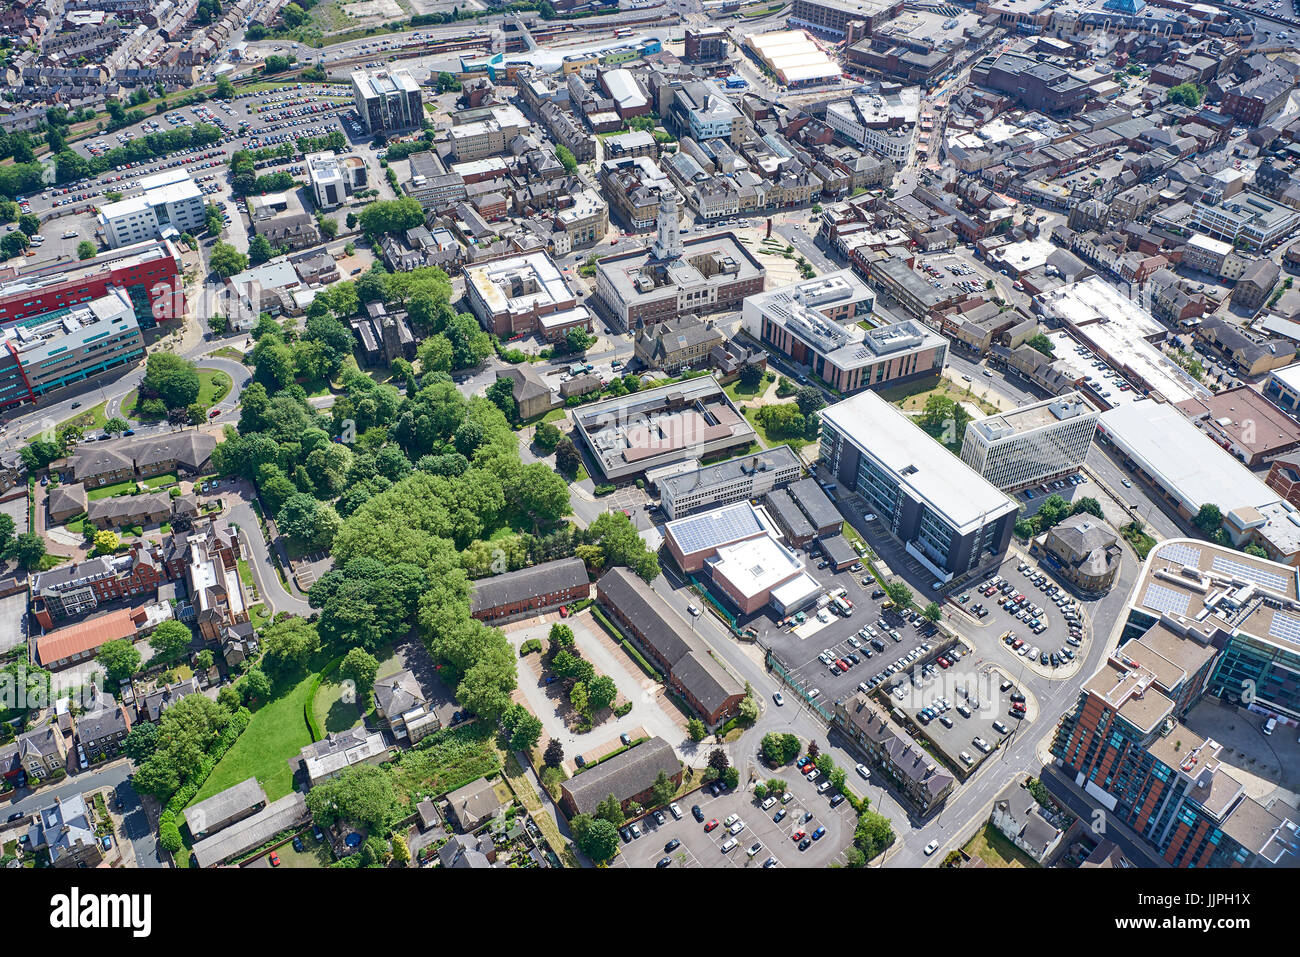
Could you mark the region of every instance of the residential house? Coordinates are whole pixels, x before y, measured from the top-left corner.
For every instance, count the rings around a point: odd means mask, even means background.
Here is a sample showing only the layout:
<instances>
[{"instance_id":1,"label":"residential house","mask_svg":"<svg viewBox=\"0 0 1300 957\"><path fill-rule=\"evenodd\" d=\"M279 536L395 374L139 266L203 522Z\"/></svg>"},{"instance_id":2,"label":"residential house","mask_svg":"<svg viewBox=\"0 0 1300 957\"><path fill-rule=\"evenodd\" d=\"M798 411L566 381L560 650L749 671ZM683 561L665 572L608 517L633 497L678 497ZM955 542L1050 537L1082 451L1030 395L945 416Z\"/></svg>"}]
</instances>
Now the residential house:
<instances>
[{"instance_id":1,"label":"residential house","mask_svg":"<svg viewBox=\"0 0 1300 957\"><path fill-rule=\"evenodd\" d=\"M689 367L705 363L712 349L725 341L722 332L716 328L713 320L703 321L695 314L683 314L656 324L643 326L634 337L634 355L647 369L659 369L673 376Z\"/></svg>"},{"instance_id":2,"label":"residential house","mask_svg":"<svg viewBox=\"0 0 1300 957\"><path fill-rule=\"evenodd\" d=\"M343 732L328 732L326 737L303 747L298 754L288 759L292 775L300 776L311 787L335 777L348 768L361 764L379 765L392 757L394 752L380 732L358 726Z\"/></svg>"},{"instance_id":3,"label":"residential house","mask_svg":"<svg viewBox=\"0 0 1300 957\"><path fill-rule=\"evenodd\" d=\"M483 777L447 794L448 810L460 830L467 834L476 830L498 812L502 806L501 799L496 795L494 783Z\"/></svg>"},{"instance_id":4,"label":"residential house","mask_svg":"<svg viewBox=\"0 0 1300 957\"><path fill-rule=\"evenodd\" d=\"M79 793L63 798L55 797L52 803L38 812L28 833L28 847L32 850L45 850L53 866L57 868L97 867L102 859L102 851L96 834L93 819L84 799Z\"/></svg>"},{"instance_id":5,"label":"residential house","mask_svg":"<svg viewBox=\"0 0 1300 957\"><path fill-rule=\"evenodd\" d=\"M953 790L956 779L900 729L896 728L868 697L860 691L855 695L835 704L834 722L877 767L897 784L902 793L926 815L935 810Z\"/></svg>"},{"instance_id":6,"label":"residential house","mask_svg":"<svg viewBox=\"0 0 1300 957\"><path fill-rule=\"evenodd\" d=\"M141 716L147 720L155 722L159 720L163 711L189 695L200 693L201 689L197 677L192 676L188 679L160 687L145 695L141 703Z\"/></svg>"},{"instance_id":7,"label":"residential house","mask_svg":"<svg viewBox=\"0 0 1300 957\"><path fill-rule=\"evenodd\" d=\"M529 364L513 365L497 372L497 379L506 378L513 382L513 393L518 409L519 419L529 419L549 412L555 404L551 390Z\"/></svg>"},{"instance_id":8,"label":"residential house","mask_svg":"<svg viewBox=\"0 0 1300 957\"><path fill-rule=\"evenodd\" d=\"M57 770L66 770L67 752L64 735L57 725L49 724L22 734L17 738L18 752L17 757L29 779L38 781L48 777Z\"/></svg>"},{"instance_id":9,"label":"residential house","mask_svg":"<svg viewBox=\"0 0 1300 957\"><path fill-rule=\"evenodd\" d=\"M1015 845L1040 864L1044 864L1061 842L1064 832L1049 820L1045 810L1019 780L1013 780L995 798L989 822Z\"/></svg>"},{"instance_id":10,"label":"residential house","mask_svg":"<svg viewBox=\"0 0 1300 957\"><path fill-rule=\"evenodd\" d=\"M127 710L111 694L95 691L86 710L75 719L76 738L90 762L106 760L120 753L127 735L131 728L131 719Z\"/></svg>"},{"instance_id":11,"label":"residential house","mask_svg":"<svg viewBox=\"0 0 1300 957\"><path fill-rule=\"evenodd\" d=\"M612 793L624 808L632 801L645 806L654 804L653 785L661 772L679 786L683 775L683 768L671 746L662 738L655 737L579 772L561 785L561 804L569 816L591 812Z\"/></svg>"},{"instance_id":12,"label":"residential house","mask_svg":"<svg viewBox=\"0 0 1300 957\"><path fill-rule=\"evenodd\" d=\"M574 557L549 562L477 580L472 583L471 612L473 617L486 622L495 622L524 615L538 615L590 596L590 584L583 559Z\"/></svg>"},{"instance_id":13,"label":"residential house","mask_svg":"<svg viewBox=\"0 0 1300 957\"><path fill-rule=\"evenodd\" d=\"M432 710L430 703L419 682L410 670L402 670L395 674L377 680L373 690L376 716L385 722L396 739L412 745L441 727L441 722Z\"/></svg>"}]
</instances>

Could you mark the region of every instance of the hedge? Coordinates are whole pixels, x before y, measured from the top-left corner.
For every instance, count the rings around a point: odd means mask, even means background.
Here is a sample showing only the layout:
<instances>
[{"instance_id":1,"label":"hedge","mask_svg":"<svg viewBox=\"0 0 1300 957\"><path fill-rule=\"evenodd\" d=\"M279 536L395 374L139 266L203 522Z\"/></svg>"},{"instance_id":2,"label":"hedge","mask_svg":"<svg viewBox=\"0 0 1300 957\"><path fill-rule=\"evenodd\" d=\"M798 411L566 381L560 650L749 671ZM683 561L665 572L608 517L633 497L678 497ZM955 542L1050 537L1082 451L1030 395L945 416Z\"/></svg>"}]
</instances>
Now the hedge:
<instances>
[{"instance_id":1,"label":"hedge","mask_svg":"<svg viewBox=\"0 0 1300 957\"><path fill-rule=\"evenodd\" d=\"M662 677L610 621L606 617L598 608L593 606L592 611L593 615L613 638L618 641L631 658L640 666L647 675L657 681L662 682Z\"/></svg>"},{"instance_id":2,"label":"hedge","mask_svg":"<svg viewBox=\"0 0 1300 957\"><path fill-rule=\"evenodd\" d=\"M322 740L325 736L314 715L314 700L322 680L340 666L344 656L339 656L328 663L321 671L314 675L304 704L304 714L313 742Z\"/></svg>"}]
</instances>

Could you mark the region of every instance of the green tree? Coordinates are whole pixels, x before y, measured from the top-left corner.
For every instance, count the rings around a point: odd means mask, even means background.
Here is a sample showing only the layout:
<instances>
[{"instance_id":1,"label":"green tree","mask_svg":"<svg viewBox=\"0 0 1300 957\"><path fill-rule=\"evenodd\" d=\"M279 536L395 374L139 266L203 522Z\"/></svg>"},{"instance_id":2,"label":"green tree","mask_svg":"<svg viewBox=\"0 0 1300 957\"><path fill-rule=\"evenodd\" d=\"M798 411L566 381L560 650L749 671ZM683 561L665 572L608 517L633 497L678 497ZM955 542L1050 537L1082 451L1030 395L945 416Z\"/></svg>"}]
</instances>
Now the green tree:
<instances>
[{"instance_id":1,"label":"green tree","mask_svg":"<svg viewBox=\"0 0 1300 957\"><path fill-rule=\"evenodd\" d=\"M598 803L594 812L595 817L609 822L617 828L624 823L625 819L621 803L614 794L610 793L607 797Z\"/></svg>"},{"instance_id":2,"label":"green tree","mask_svg":"<svg viewBox=\"0 0 1300 957\"><path fill-rule=\"evenodd\" d=\"M1098 518L1104 518L1101 507L1097 499L1093 497L1081 497L1073 502L1070 511L1070 515L1076 515L1082 513L1090 514Z\"/></svg>"},{"instance_id":3,"label":"green tree","mask_svg":"<svg viewBox=\"0 0 1300 957\"><path fill-rule=\"evenodd\" d=\"M193 404L198 398L201 386L200 378L195 363L169 352L155 352L149 356L146 365L146 373L140 387L140 394L145 397L156 397L162 400L168 409L181 409Z\"/></svg>"},{"instance_id":4,"label":"green tree","mask_svg":"<svg viewBox=\"0 0 1300 957\"><path fill-rule=\"evenodd\" d=\"M1224 518L1222 511L1217 505L1210 503L1205 503L1200 508L1197 514L1193 519L1193 524L1207 536L1211 536L1221 528Z\"/></svg>"},{"instance_id":5,"label":"green tree","mask_svg":"<svg viewBox=\"0 0 1300 957\"><path fill-rule=\"evenodd\" d=\"M224 242L216 242L209 257L209 265L216 274L224 278L232 276L245 270L248 265L248 256L240 252L234 246Z\"/></svg>"},{"instance_id":6,"label":"green tree","mask_svg":"<svg viewBox=\"0 0 1300 957\"><path fill-rule=\"evenodd\" d=\"M557 739L551 738L543 755L543 761L546 767L558 768L562 764L564 755L562 744Z\"/></svg>"},{"instance_id":7,"label":"green tree","mask_svg":"<svg viewBox=\"0 0 1300 957\"><path fill-rule=\"evenodd\" d=\"M872 859L885 851L896 839L889 820L877 812L866 810L860 814L854 837L854 844L868 859Z\"/></svg>"},{"instance_id":8,"label":"green tree","mask_svg":"<svg viewBox=\"0 0 1300 957\"><path fill-rule=\"evenodd\" d=\"M1171 103L1188 107L1194 109L1198 107L1203 99L1205 90L1200 85L1189 82L1184 82L1169 89L1168 98Z\"/></svg>"},{"instance_id":9,"label":"green tree","mask_svg":"<svg viewBox=\"0 0 1300 957\"><path fill-rule=\"evenodd\" d=\"M126 420L120 417L113 417L107 421L104 427L105 431L113 435L119 435L129 430L130 426Z\"/></svg>"},{"instance_id":10,"label":"green tree","mask_svg":"<svg viewBox=\"0 0 1300 957\"><path fill-rule=\"evenodd\" d=\"M186 655L193 639L190 629L183 623L174 619L160 623L150 637L150 643L158 659L166 662L177 661Z\"/></svg>"},{"instance_id":11,"label":"green tree","mask_svg":"<svg viewBox=\"0 0 1300 957\"><path fill-rule=\"evenodd\" d=\"M660 770L652 786L652 791L657 805L664 805L671 801L677 792L677 784L667 775L666 771Z\"/></svg>"},{"instance_id":12,"label":"green tree","mask_svg":"<svg viewBox=\"0 0 1300 957\"><path fill-rule=\"evenodd\" d=\"M101 645L96 655L96 661L104 667L107 681L110 687L115 687L122 681L130 678L139 670L141 663L141 656L130 641L123 639L117 639Z\"/></svg>"},{"instance_id":13,"label":"green tree","mask_svg":"<svg viewBox=\"0 0 1300 957\"><path fill-rule=\"evenodd\" d=\"M738 715L740 719L749 723L756 721L759 715L759 707L756 698L751 693L741 700L738 710Z\"/></svg>"},{"instance_id":14,"label":"green tree","mask_svg":"<svg viewBox=\"0 0 1300 957\"><path fill-rule=\"evenodd\" d=\"M885 595L901 610L905 610L911 607L914 601L912 593L903 582L891 582L884 586Z\"/></svg>"},{"instance_id":15,"label":"green tree","mask_svg":"<svg viewBox=\"0 0 1300 957\"><path fill-rule=\"evenodd\" d=\"M570 823L577 847L594 862L598 864L608 863L618 853L619 843L617 828L607 820L586 815L579 815Z\"/></svg>"},{"instance_id":16,"label":"green tree","mask_svg":"<svg viewBox=\"0 0 1300 957\"><path fill-rule=\"evenodd\" d=\"M307 793L307 806L316 822L330 826L341 821L363 826L375 835L386 836L402 813L402 804L394 785L392 775L383 769L372 765L358 765L345 770L336 778L318 784Z\"/></svg>"},{"instance_id":17,"label":"green tree","mask_svg":"<svg viewBox=\"0 0 1300 957\"><path fill-rule=\"evenodd\" d=\"M285 5L281 10L281 18L285 25L292 29L300 26L305 23L308 18L307 12L300 6L296 3L291 2Z\"/></svg>"},{"instance_id":18,"label":"green tree","mask_svg":"<svg viewBox=\"0 0 1300 957\"><path fill-rule=\"evenodd\" d=\"M703 722L697 717L693 717L688 720L687 728L690 739L695 742L701 742L707 734L707 728Z\"/></svg>"},{"instance_id":19,"label":"green tree","mask_svg":"<svg viewBox=\"0 0 1300 957\"><path fill-rule=\"evenodd\" d=\"M225 74L217 78L214 98L222 100L229 100L234 98L236 93L233 82Z\"/></svg>"},{"instance_id":20,"label":"green tree","mask_svg":"<svg viewBox=\"0 0 1300 957\"><path fill-rule=\"evenodd\" d=\"M1267 551L1257 544L1252 543L1247 545L1241 550L1246 554L1265 559L1269 558Z\"/></svg>"},{"instance_id":21,"label":"green tree","mask_svg":"<svg viewBox=\"0 0 1300 957\"><path fill-rule=\"evenodd\" d=\"M1049 358L1053 358L1055 347L1049 338L1040 332L1031 337L1024 343Z\"/></svg>"},{"instance_id":22,"label":"green tree","mask_svg":"<svg viewBox=\"0 0 1300 957\"><path fill-rule=\"evenodd\" d=\"M340 667L340 674L345 678L353 682L358 695L363 697L368 695L374 686L379 664L376 658L363 648L355 647L348 651Z\"/></svg>"},{"instance_id":23,"label":"green tree","mask_svg":"<svg viewBox=\"0 0 1300 957\"><path fill-rule=\"evenodd\" d=\"M591 681L588 688L589 692L590 706L593 712L598 712L611 706L617 697L617 687L613 680L607 676L598 676Z\"/></svg>"},{"instance_id":24,"label":"green tree","mask_svg":"<svg viewBox=\"0 0 1300 957\"><path fill-rule=\"evenodd\" d=\"M159 744L160 724L145 721L134 723L123 744L123 748L128 757L138 765L152 756L155 752Z\"/></svg>"},{"instance_id":25,"label":"green tree","mask_svg":"<svg viewBox=\"0 0 1300 957\"><path fill-rule=\"evenodd\" d=\"M95 244L87 240L83 240L78 243L77 250L77 255L79 260L84 260L92 258L97 254L97 248Z\"/></svg>"},{"instance_id":26,"label":"green tree","mask_svg":"<svg viewBox=\"0 0 1300 957\"><path fill-rule=\"evenodd\" d=\"M543 729L542 721L527 711L516 721L510 737L510 748L515 751L530 752L536 747Z\"/></svg>"},{"instance_id":27,"label":"green tree","mask_svg":"<svg viewBox=\"0 0 1300 957\"><path fill-rule=\"evenodd\" d=\"M826 405L822 392L817 386L808 385L800 388L796 394L796 403L801 413L806 416L818 411Z\"/></svg>"},{"instance_id":28,"label":"green tree","mask_svg":"<svg viewBox=\"0 0 1300 957\"><path fill-rule=\"evenodd\" d=\"M321 642L316 624L298 616L285 616L262 629L259 638L263 652L262 667L277 675L294 674L304 670L310 658L320 650Z\"/></svg>"},{"instance_id":29,"label":"green tree","mask_svg":"<svg viewBox=\"0 0 1300 957\"><path fill-rule=\"evenodd\" d=\"M931 602L926 605L922 615L928 620L932 622L938 622L942 617L942 612L940 606L935 602Z\"/></svg>"},{"instance_id":30,"label":"green tree","mask_svg":"<svg viewBox=\"0 0 1300 957\"><path fill-rule=\"evenodd\" d=\"M572 174L577 170L577 161L572 152L562 144L558 144L555 151L557 159L560 161L567 173Z\"/></svg>"},{"instance_id":31,"label":"green tree","mask_svg":"<svg viewBox=\"0 0 1300 957\"><path fill-rule=\"evenodd\" d=\"M248 671L238 686L242 699L246 704L258 701L267 701L271 698L272 686L269 678L262 668L257 667Z\"/></svg>"},{"instance_id":32,"label":"green tree","mask_svg":"<svg viewBox=\"0 0 1300 957\"><path fill-rule=\"evenodd\" d=\"M563 437L556 446L556 466L559 472L570 477L575 477L583 466L581 455L571 439Z\"/></svg>"},{"instance_id":33,"label":"green tree","mask_svg":"<svg viewBox=\"0 0 1300 957\"><path fill-rule=\"evenodd\" d=\"M563 433L552 423L543 421L536 426L534 433L534 443L545 452L553 452L563 437Z\"/></svg>"},{"instance_id":34,"label":"green tree","mask_svg":"<svg viewBox=\"0 0 1300 957\"><path fill-rule=\"evenodd\" d=\"M46 553L45 542L39 534L32 532L25 532L17 536L10 547L9 552L22 568L28 571L32 571L39 568Z\"/></svg>"},{"instance_id":35,"label":"green tree","mask_svg":"<svg viewBox=\"0 0 1300 957\"><path fill-rule=\"evenodd\" d=\"M101 555L111 554L117 551L120 544L119 536L114 532L110 530L102 530L95 533L94 538L95 552Z\"/></svg>"},{"instance_id":36,"label":"green tree","mask_svg":"<svg viewBox=\"0 0 1300 957\"><path fill-rule=\"evenodd\" d=\"M13 542L14 532L16 526L13 517L7 514L0 513L0 556L6 555Z\"/></svg>"}]
</instances>

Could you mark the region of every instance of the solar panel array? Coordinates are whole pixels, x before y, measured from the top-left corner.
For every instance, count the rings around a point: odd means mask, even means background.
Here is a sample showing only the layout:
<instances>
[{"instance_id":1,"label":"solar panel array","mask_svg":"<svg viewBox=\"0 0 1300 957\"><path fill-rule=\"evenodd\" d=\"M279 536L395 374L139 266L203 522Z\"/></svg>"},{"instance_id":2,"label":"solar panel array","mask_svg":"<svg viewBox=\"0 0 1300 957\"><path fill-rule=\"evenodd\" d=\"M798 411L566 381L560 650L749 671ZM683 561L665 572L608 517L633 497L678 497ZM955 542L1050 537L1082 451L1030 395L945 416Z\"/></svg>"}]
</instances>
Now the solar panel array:
<instances>
[{"instance_id":1,"label":"solar panel array","mask_svg":"<svg viewBox=\"0 0 1300 957\"><path fill-rule=\"evenodd\" d=\"M1143 597L1142 604L1148 608L1169 614L1186 615L1189 605L1189 596L1169 588L1155 584L1149 584Z\"/></svg>"},{"instance_id":2,"label":"solar panel array","mask_svg":"<svg viewBox=\"0 0 1300 957\"><path fill-rule=\"evenodd\" d=\"M735 541L749 535L762 531L762 526L752 508L745 502L671 523L668 527L670 533L676 540L683 553L689 554L725 543Z\"/></svg>"},{"instance_id":3,"label":"solar panel array","mask_svg":"<svg viewBox=\"0 0 1300 957\"><path fill-rule=\"evenodd\" d=\"M1300 618L1280 613L1275 613L1269 627L1269 636L1275 638L1286 641L1294 645L1300 646Z\"/></svg>"},{"instance_id":4,"label":"solar panel array","mask_svg":"<svg viewBox=\"0 0 1300 957\"><path fill-rule=\"evenodd\" d=\"M1201 549L1184 543L1175 543L1159 548L1159 558L1178 563L1183 566L1197 568L1202 555Z\"/></svg>"},{"instance_id":5,"label":"solar panel array","mask_svg":"<svg viewBox=\"0 0 1300 957\"><path fill-rule=\"evenodd\" d=\"M1287 592L1288 581L1287 577L1250 564L1223 556L1215 556L1212 562L1212 569L1253 582L1258 585L1283 594Z\"/></svg>"}]
</instances>

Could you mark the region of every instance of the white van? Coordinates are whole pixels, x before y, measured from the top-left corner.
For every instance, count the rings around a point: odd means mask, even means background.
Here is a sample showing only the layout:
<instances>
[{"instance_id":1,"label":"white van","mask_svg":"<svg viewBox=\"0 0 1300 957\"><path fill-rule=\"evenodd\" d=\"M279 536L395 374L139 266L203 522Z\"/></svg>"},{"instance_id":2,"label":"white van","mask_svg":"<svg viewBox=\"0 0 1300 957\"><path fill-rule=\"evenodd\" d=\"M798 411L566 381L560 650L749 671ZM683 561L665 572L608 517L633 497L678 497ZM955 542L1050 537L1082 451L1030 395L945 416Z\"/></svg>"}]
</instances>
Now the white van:
<instances>
[{"instance_id":1,"label":"white van","mask_svg":"<svg viewBox=\"0 0 1300 957\"><path fill-rule=\"evenodd\" d=\"M738 842L733 838L728 838L720 847L721 852L725 854L736 847Z\"/></svg>"},{"instance_id":2,"label":"white van","mask_svg":"<svg viewBox=\"0 0 1300 957\"><path fill-rule=\"evenodd\" d=\"M768 796L763 802L761 806L763 810L767 810L775 804L778 799L774 796Z\"/></svg>"},{"instance_id":3,"label":"white van","mask_svg":"<svg viewBox=\"0 0 1300 957\"><path fill-rule=\"evenodd\" d=\"M1264 725L1262 730L1264 735L1271 735L1274 731L1277 725L1277 719L1274 717L1270 717Z\"/></svg>"}]
</instances>

